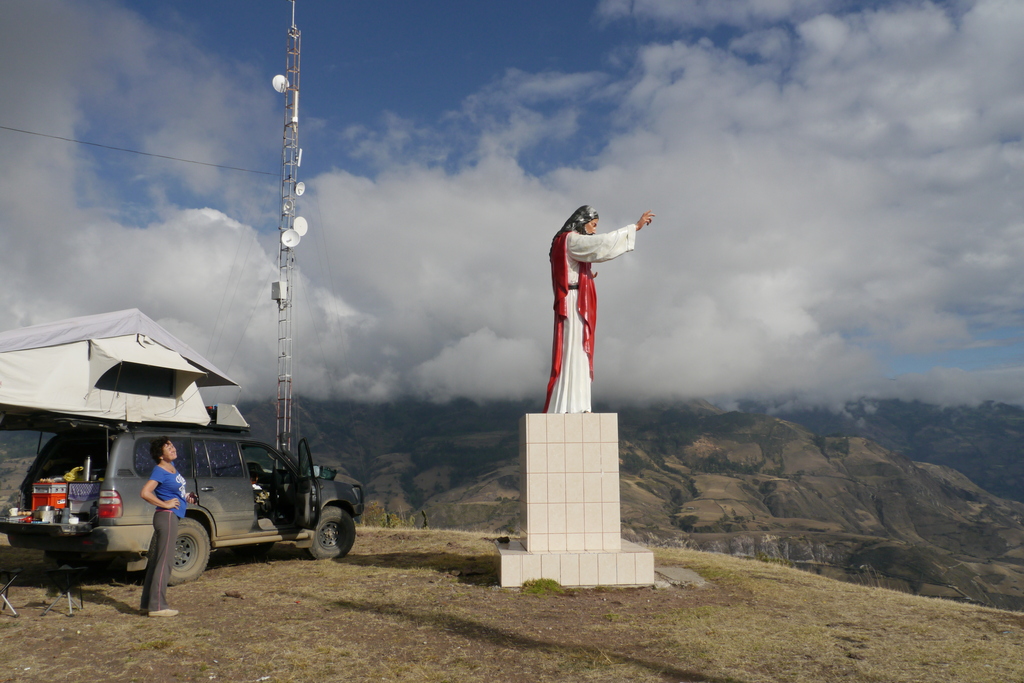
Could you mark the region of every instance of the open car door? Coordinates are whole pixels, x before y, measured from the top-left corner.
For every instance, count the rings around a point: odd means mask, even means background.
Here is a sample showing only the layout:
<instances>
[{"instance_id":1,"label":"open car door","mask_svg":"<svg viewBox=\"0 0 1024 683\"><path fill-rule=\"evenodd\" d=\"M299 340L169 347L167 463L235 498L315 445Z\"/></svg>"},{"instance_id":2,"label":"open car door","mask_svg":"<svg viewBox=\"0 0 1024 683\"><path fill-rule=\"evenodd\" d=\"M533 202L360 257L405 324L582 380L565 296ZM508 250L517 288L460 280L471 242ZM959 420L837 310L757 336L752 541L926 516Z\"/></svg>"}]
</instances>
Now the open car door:
<instances>
[{"instance_id":1,"label":"open car door","mask_svg":"<svg viewBox=\"0 0 1024 683\"><path fill-rule=\"evenodd\" d=\"M298 449L299 475L297 509L298 507L297 524L303 528L312 529L316 527L319 521L321 502L321 492L320 483L315 474L311 454L307 442L304 437L299 443Z\"/></svg>"}]
</instances>

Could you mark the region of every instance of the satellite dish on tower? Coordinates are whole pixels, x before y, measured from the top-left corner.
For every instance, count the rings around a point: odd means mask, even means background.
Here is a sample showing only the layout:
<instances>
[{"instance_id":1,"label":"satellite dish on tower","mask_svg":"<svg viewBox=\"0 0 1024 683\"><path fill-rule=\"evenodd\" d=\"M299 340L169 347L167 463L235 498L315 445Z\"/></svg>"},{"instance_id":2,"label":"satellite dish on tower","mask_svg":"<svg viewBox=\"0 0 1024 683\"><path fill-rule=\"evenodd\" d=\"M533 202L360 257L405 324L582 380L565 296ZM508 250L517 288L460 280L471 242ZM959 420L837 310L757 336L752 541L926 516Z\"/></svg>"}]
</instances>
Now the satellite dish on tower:
<instances>
[{"instance_id":1,"label":"satellite dish on tower","mask_svg":"<svg viewBox=\"0 0 1024 683\"><path fill-rule=\"evenodd\" d=\"M300 182L296 183L294 190L297 197L298 196L302 196L305 191L305 186L304 182Z\"/></svg>"},{"instance_id":2,"label":"satellite dish on tower","mask_svg":"<svg viewBox=\"0 0 1024 683\"><path fill-rule=\"evenodd\" d=\"M281 233L281 241L283 245L288 248L293 248L297 246L301 240L301 236L293 229L289 229Z\"/></svg>"},{"instance_id":3,"label":"satellite dish on tower","mask_svg":"<svg viewBox=\"0 0 1024 683\"><path fill-rule=\"evenodd\" d=\"M303 217L299 216L294 219L293 224L293 229L300 237L305 235L308 230L308 224L307 220Z\"/></svg>"},{"instance_id":4,"label":"satellite dish on tower","mask_svg":"<svg viewBox=\"0 0 1024 683\"><path fill-rule=\"evenodd\" d=\"M280 93L284 93L289 85L288 79L282 75L276 75L272 80L272 84L275 90Z\"/></svg>"},{"instance_id":5,"label":"satellite dish on tower","mask_svg":"<svg viewBox=\"0 0 1024 683\"><path fill-rule=\"evenodd\" d=\"M289 198L284 200L283 205L283 211L285 214L289 214L293 213L294 209L294 201Z\"/></svg>"}]
</instances>

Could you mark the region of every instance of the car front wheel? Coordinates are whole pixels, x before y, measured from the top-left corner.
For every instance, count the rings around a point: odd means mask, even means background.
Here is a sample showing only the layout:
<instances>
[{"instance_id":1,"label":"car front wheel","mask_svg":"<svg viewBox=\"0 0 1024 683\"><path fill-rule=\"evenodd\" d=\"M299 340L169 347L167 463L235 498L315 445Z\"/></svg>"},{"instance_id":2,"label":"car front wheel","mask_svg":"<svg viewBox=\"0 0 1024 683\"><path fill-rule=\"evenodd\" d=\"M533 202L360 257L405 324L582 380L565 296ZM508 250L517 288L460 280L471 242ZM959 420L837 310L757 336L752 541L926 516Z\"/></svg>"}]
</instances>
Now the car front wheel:
<instances>
[{"instance_id":1,"label":"car front wheel","mask_svg":"<svg viewBox=\"0 0 1024 683\"><path fill-rule=\"evenodd\" d=\"M314 531L314 537L311 547L306 551L315 559L326 559L344 557L352 548L355 538L355 525L351 516L345 511L336 507L327 507L322 510L319 523Z\"/></svg>"}]
</instances>

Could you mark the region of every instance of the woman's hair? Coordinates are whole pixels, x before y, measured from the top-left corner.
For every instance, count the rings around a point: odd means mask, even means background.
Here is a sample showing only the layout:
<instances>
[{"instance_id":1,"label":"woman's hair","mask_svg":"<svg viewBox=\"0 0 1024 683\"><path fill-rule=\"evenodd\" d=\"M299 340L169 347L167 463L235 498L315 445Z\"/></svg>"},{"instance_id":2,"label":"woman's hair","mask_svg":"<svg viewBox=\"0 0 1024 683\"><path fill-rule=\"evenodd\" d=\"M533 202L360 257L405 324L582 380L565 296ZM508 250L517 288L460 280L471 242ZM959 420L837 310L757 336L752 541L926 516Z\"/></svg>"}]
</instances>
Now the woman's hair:
<instances>
[{"instance_id":1,"label":"woman's hair","mask_svg":"<svg viewBox=\"0 0 1024 683\"><path fill-rule=\"evenodd\" d=\"M155 462L159 463L163 451L163 447L167 444L172 443L170 438L167 435L153 440L151 443L150 452L151 456Z\"/></svg>"}]
</instances>

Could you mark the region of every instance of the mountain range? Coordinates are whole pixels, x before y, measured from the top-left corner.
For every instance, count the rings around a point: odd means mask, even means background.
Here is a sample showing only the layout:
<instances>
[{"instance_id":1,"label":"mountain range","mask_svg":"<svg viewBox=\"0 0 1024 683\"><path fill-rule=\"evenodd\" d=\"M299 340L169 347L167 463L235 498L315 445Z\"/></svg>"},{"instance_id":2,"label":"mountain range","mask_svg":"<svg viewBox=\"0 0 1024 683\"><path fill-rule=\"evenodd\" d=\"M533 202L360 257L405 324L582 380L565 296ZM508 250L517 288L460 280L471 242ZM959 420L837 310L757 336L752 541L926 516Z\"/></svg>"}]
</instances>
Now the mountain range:
<instances>
[{"instance_id":1,"label":"mountain range","mask_svg":"<svg viewBox=\"0 0 1024 683\"><path fill-rule=\"evenodd\" d=\"M1000 404L950 408L894 401L855 404L836 415L822 411L768 414L723 410L704 401L618 409L623 535L649 545L683 546L760 557L846 580L1011 609L1024 609L1024 509L1020 455L1024 410ZM531 402L474 402L462 399L443 404L412 400L370 404L302 399L294 415L295 433L308 439L316 461L362 483L367 496L402 522L516 535L519 518L518 420L539 408ZM30 460L10 437L0 439L0 499L18 484ZM275 424L273 401L241 406L255 437L273 444Z\"/></svg>"}]
</instances>

